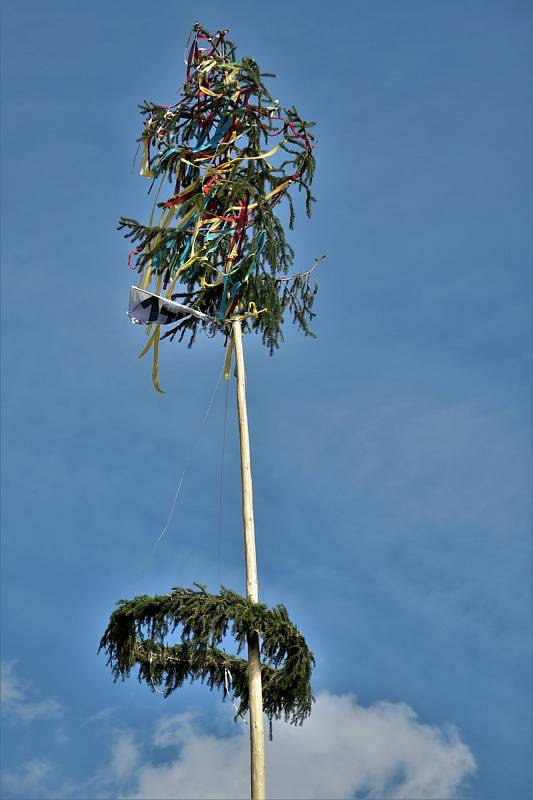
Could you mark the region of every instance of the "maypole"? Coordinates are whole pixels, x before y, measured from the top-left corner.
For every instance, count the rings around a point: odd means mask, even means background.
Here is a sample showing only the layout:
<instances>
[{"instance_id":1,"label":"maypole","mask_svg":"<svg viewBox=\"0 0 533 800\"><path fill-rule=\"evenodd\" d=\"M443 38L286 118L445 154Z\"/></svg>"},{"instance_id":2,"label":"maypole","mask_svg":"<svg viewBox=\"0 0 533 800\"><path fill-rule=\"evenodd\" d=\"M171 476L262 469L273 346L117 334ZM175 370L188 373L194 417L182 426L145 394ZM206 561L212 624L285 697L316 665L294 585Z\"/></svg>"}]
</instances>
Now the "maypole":
<instances>
[{"instance_id":1,"label":"maypole","mask_svg":"<svg viewBox=\"0 0 533 800\"><path fill-rule=\"evenodd\" d=\"M240 319L232 323L236 360L237 396L240 441L243 525L244 531L246 578L246 597L250 602L259 603L259 598L254 523L252 475L246 397L246 380L241 325ZM259 637L256 630L248 637L248 667L250 724L251 797L263 800L266 796L262 690Z\"/></svg>"},{"instance_id":2,"label":"maypole","mask_svg":"<svg viewBox=\"0 0 533 800\"><path fill-rule=\"evenodd\" d=\"M186 79L180 99L171 107L144 102L140 107L146 123L139 141L142 148L141 175L158 184L148 225L123 217L118 224L135 245L128 257L128 266L139 271L138 285L130 287L129 315L133 323L145 325L148 340L140 355L153 354L152 380L161 394L158 360L160 339L190 336L189 347L201 330L211 337L221 333L227 348L224 373L229 380L234 351L240 443L246 578L245 597L223 587L214 595L198 582L193 589L177 587L164 596L144 595L120 601L101 640L115 679L125 679L136 665L140 681L168 696L187 680L199 679L239 701L237 717L249 712L251 763L251 798L261 800L266 797L263 714L300 725L312 709L310 678L314 660L305 640L281 604L270 609L259 602L243 343L243 333L258 331L272 354L282 340L283 313L288 310L297 326L308 336L316 285L311 286L311 269L287 276L294 256L274 207L284 198L289 202L289 228L294 224L294 208L290 190L296 187L305 194L308 216L313 198L309 190L314 170L311 124L303 120L294 108L281 109L264 85L258 65L252 58L237 60L235 47L221 30L213 36L197 23L193 29L186 61ZM218 647L229 632L238 644L235 656ZM174 185L172 195L165 201L158 200L165 178ZM180 630L179 644L169 644L168 635ZM238 655L245 646L249 653L246 661ZM161 326L170 326L161 336ZM273 147L269 137L278 138Z\"/></svg>"}]
</instances>

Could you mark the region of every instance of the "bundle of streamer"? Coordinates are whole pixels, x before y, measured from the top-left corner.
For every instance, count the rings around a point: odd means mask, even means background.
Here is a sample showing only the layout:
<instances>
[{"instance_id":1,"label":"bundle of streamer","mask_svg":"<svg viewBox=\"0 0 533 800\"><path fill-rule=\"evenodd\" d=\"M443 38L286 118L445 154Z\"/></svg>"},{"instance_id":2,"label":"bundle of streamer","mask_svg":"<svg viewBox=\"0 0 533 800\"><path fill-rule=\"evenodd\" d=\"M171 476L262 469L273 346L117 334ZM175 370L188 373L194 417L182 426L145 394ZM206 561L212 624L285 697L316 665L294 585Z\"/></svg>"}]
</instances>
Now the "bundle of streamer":
<instances>
[{"instance_id":1,"label":"bundle of streamer","mask_svg":"<svg viewBox=\"0 0 533 800\"><path fill-rule=\"evenodd\" d=\"M280 345L284 310L288 310L297 326L308 336L317 285L310 282L310 270L286 277L294 257L276 210L282 200L288 200L289 228L294 224L294 206L291 190L303 191L308 216L314 199L310 189L314 171L312 123L303 120L294 108L282 109L261 80L266 76L252 58L237 59L235 45L227 39L227 30L211 35L197 23L192 30L186 61L186 79L180 99L171 107L145 102L140 107L145 126L139 141L143 152L140 174L159 186L148 225L123 216L118 225L135 246L128 258L129 267L139 272L139 284L131 289L129 314L133 321L148 325L148 342L140 355L153 352L153 383L159 392L158 355L160 338L188 337L191 346L199 329L212 336L221 331L227 344L231 320L242 318L244 331L259 331L271 353ZM168 181L172 188L168 199L160 199L162 185Z\"/></svg>"}]
</instances>

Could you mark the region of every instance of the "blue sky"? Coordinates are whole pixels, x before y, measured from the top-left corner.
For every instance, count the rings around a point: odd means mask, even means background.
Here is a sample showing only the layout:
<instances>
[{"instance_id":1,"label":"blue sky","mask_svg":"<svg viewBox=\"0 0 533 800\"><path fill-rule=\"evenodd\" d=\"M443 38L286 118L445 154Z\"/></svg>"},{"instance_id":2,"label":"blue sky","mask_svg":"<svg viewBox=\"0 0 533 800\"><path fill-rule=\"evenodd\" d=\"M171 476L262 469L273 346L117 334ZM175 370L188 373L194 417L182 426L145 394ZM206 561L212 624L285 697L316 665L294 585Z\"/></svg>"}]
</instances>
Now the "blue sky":
<instances>
[{"instance_id":1,"label":"blue sky","mask_svg":"<svg viewBox=\"0 0 533 800\"><path fill-rule=\"evenodd\" d=\"M301 731L279 725L268 751L272 791L305 797L523 798L531 787L529 390L531 223L530 3L515 0L322 3L216 4L202 3L202 25L229 28L241 55L253 55L265 70L277 73L273 94L317 123L316 207L311 222L300 212L292 240L302 269L323 253L314 341L287 330L286 343L273 358L252 338L246 340L261 597L268 604L284 602L315 653L316 711ZM142 99L171 104L183 80L183 47L198 11L172 2L17 3L7 0L3 20L3 505L4 797L211 797L240 797L246 772L246 731L232 723L232 708L200 686L187 687L166 701L134 681L115 686L96 646L116 599L202 581L217 589L218 492L225 386L219 388L206 426L199 426L221 368L224 353L218 341L202 340L191 351L174 343L161 348L162 398L151 388L149 363L136 359L144 335L127 322L128 246L115 229L120 214L147 217L146 183L131 169ZM224 489L222 582L243 591L237 431L231 402ZM189 465L173 522L158 548L151 554L185 461Z\"/></svg>"}]
</instances>

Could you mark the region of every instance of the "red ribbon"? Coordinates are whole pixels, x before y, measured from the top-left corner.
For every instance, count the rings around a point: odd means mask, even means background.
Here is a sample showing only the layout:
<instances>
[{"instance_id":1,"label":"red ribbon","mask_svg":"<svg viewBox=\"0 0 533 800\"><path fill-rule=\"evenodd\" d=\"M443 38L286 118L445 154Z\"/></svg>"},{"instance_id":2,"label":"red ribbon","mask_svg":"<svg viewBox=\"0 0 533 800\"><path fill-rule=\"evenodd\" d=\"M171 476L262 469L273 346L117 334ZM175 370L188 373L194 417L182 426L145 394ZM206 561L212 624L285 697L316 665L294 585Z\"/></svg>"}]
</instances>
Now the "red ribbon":
<instances>
[{"instance_id":1,"label":"red ribbon","mask_svg":"<svg viewBox=\"0 0 533 800\"><path fill-rule=\"evenodd\" d=\"M134 249L129 253L127 258L128 264L128 268L131 269L136 269L136 265L131 263L132 262L132 258L134 255L139 253L139 249Z\"/></svg>"}]
</instances>

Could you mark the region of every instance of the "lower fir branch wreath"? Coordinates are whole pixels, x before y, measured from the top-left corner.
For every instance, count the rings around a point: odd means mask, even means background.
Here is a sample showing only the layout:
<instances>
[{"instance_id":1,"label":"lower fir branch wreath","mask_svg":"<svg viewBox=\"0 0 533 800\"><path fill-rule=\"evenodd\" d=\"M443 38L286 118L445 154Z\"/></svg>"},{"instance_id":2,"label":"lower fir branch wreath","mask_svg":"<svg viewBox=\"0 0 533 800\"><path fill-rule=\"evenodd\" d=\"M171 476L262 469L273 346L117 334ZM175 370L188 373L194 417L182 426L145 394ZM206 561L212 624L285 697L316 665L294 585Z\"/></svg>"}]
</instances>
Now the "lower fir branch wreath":
<instances>
[{"instance_id":1,"label":"lower fir branch wreath","mask_svg":"<svg viewBox=\"0 0 533 800\"><path fill-rule=\"evenodd\" d=\"M256 632L261 638L263 709L269 720L283 718L292 724L301 724L310 713L313 699L310 682L314 659L303 636L291 621L283 604L270 609L266 605L250 601L223 586L219 594L210 594L203 585L196 583L196 589L177 587L165 596L142 596L120 601L101 640L99 650L105 650L115 680L124 680L137 664L139 681L168 696L188 679L205 681L210 688L222 689L224 698L231 692L239 702L236 717L245 715L249 707L248 680L248 664L246 660L230 654L218 647L228 632L235 638L238 654ZM181 628L180 644L165 644L165 638L175 632Z\"/></svg>"}]
</instances>

